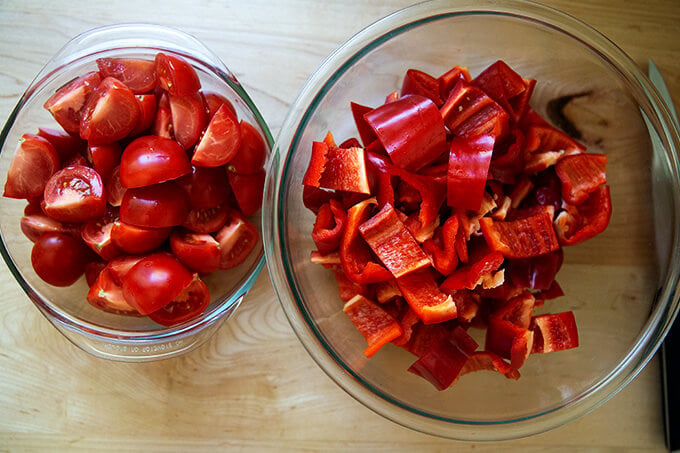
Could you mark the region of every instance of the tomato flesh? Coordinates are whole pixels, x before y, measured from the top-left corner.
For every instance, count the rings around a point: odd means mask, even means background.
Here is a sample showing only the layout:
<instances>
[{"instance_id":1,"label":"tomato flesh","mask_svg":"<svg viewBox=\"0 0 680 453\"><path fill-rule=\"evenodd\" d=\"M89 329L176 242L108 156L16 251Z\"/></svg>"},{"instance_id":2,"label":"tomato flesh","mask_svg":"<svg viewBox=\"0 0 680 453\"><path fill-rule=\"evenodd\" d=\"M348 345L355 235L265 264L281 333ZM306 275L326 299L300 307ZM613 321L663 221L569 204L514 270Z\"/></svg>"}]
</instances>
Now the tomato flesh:
<instances>
[{"instance_id":1,"label":"tomato flesh","mask_svg":"<svg viewBox=\"0 0 680 453\"><path fill-rule=\"evenodd\" d=\"M114 78L107 76L97 87L92 94L83 110L80 125L80 136L92 145L107 144L123 139L135 128L140 115L140 107L139 102L131 90L121 82Z\"/></svg>"},{"instance_id":2,"label":"tomato flesh","mask_svg":"<svg viewBox=\"0 0 680 453\"><path fill-rule=\"evenodd\" d=\"M113 77L125 84L134 94L142 94L152 91L156 85L156 81L155 62L150 60L127 58L100 58L96 61L100 74L104 77Z\"/></svg>"},{"instance_id":3,"label":"tomato flesh","mask_svg":"<svg viewBox=\"0 0 680 453\"><path fill-rule=\"evenodd\" d=\"M182 226L196 233L211 233L220 229L227 221L230 209L228 205L224 204L215 207L202 209L191 209L183 223Z\"/></svg>"},{"instance_id":4,"label":"tomato flesh","mask_svg":"<svg viewBox=\"0 0 680 453\"><path fill-rule=\"evenodd\" d=\"M229 269L237 266L243 262L255 247L259 239L259 235L256 228L237 210L232 210L229 218L226 224L216 233L215 238L219 243L221 254L220 269Z\"/></svg>"},{"instance_id":5,"label":"tomato flesh","mask_svg":"<svg viewBox=\"0 0 680 453\"><path fill-rule=\"evenodd\" d=\"M249 123L242 120L240 123L241 141L240 148L234 157L228 164L227 170L239 174L254 174L260 172L264 167L266 159L266 149L264 141L259 132Z\"/></svg>"},{"instance_id":6,"label":"tomato flesh","mask_svg":"<svg viewBox=\"0 0 680 453\"><path fill-rule=\"evenodd\" d=\"M101 77L98 71L92 71L70 82L59 89L45 102L44 106L53 116L66 132L79 135L82 113L90 96L101 81Z\"/></svg>"},{"instance_id":7,"label":"tomato flesh","mask_svg":"<svg viewBox=\"0 0 680 453\"><path fill-rule=\"evenodd\" d=\"M241 212L247 217L259 210L262 204L262 198L264 187L265 175L265 170L259 172L251 175L239 175L228 171L228 176L229 182Z\"/></svg>"},{"instance_id":8,"label":"tomato flesh","mask_svg":"<svg viewBox=\"0 0 680 453\"><path fill-rule=\"evenodd\" d=\"M85 243L104 260L108 261L121 254L120 250L115 246L112 240L112 230L114 222L117 220L118 214L117 210L109 210L106 215L99 219L93 219L86 223L82 230L82 238Z\"/></svg>"},{"instance_id":9,"label":"tomato flesh","mask_svg":"<svg viewBox=\"0 0 680 453\"><path fill-rule=\"evenodd\" d=\"M159 85L165 90L172 95L179 96L186 96L195 94L201 87L200 80L196 72L193 68L187 61L180 57L166 54L161 52L156 55L155 60L155 67Z\"/></svg>"},{"instance_id":10,"label":"tomato flesh","mask_svg":"<svg viewBox=\"0 0 680 453\"><path fill-rule=\"evenodd\" d=\"M176 297L171 302L160 309L150 314L149 317L157 323L166 326L173 326L189 320L204 312L210 302L210 297L208 287L200 278L196 278Z\"/></svg>"},{"instance_id":11,"label":"tomato flesh","mask_svg":"<svg viewBox=\"0 0 680 453\"><path fill-rule=\"evenodd\" d=\"M207 122L207 113L202 96L199 92L195 94L184 96L169 96L170 109L172 118L172 125L174 137L184 150L186 150L193 146L198 140Z\"/></svg>"},{"instance_id":12,"label":"tomato flesh","mask_svg":"<svg viewBox=\"0 0 680 453\"><path fill-rule=\"evenodd\" d=\"M34 198L42 196L49 179L59 168L59 157L53 145L45 138L32 134L24 134L16 150L9 167L7 179L4 188L4 196L11 198Z\"/></svg>"},{"instance_id":13,"label":"tomato flesh","mask_svg":"<svg viewBox=\"0 0 680 453\"><path fill-rule=\"evenodd\" d=\"M224 103L217 111L210 121L206 130L194 151L192 162L195 165L209 167L217 167L225 164L232 160L238 151L241 144L241 131L237 118Z\"/></svg>"},{"instance_id":14,"label":"tomato flesh","mask_svg":"<svg viewBox=\"0 0 680 453\"><path fill-rule=\"evenodd\" d=\"M82 152L86 147L87 143L77 135L54 129L49 128L39 127L37 135L38 135L48 140L54 147L59 157L59 160L62 162L76 154Z\"/></svg>"},{"instance_id":15,"label":"tomato flesh","mask_svg":"<svg viewBox=\"0 0 680 453\"><path fill-rule=\"evenodd\" d=\"M44 191L45 209L46 214L51 218L65 222L77 223L95 219L104 215L107 206L101 178L97 172L91 168L83 166L64 167L55 173L48 181Z\"/></svg>"},{"instance_id":16,"label":"tomato flesh","mask_svg":"<svg viewBox=\"0 0 680 453\"><path fill-rule=\"evenodd\" d=\"M204 273L210 273L219 269L220 265L221 256L219 244L211 234L200 234L180 229L173 231L170 237L170 246L173 253L185 266L194 271Z\"/></svg>"},{"instance_id":17,"label":"tomato flesh","mask_svg":"<svg viewBox=\"0 0 680 453\"><path fill-rule=\"evenodd\" d=\"M123 294L122 288L114 281L108 268L104 268L98 275L97 278L91 286L86 298L90 304L100 309L110 313L133 316L142 316L139 312L127 302Z\"/></svg>"}]
</instances>

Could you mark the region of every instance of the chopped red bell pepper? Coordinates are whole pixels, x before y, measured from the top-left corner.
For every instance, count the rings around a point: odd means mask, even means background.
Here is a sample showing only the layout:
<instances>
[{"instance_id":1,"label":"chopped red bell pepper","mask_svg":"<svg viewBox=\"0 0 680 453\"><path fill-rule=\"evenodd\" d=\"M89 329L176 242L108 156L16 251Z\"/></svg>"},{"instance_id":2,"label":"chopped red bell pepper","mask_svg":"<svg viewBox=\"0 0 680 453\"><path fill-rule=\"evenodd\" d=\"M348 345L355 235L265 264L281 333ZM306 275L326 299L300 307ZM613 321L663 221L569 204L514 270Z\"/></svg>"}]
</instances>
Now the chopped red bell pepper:
<instances>
[{"instance_id":1,"label":"chopped red bell pepper","mask_svg":"<svg viewBox=\"0 0 680 453\"><path fill-rule=\"evenodd\" d=\"M403 95L412 94L422 96L430 99L437 107L441 106L443 102L440 96L439 89L439 81L429 74L416 69L409 69L406 73L402 84L401 91L402 97Z\"/></svg>"},{"instance_id":2,"label":"chopped red bell pepper","mask_svg":"<svg viewBox=\"0 0 680 453\"><path fill-rule=\"evenodd\" d=\"M612 211L610 192L609 185L601 185L591 193L587 199L579 206L566 205L564 210L555 218L554 225L560 245L575 245L593 237L604 231L608 225L611 217Z\"/></svg>"},{"instance_id":3,"label":"chopped red bell pepper","mask_svg":"<svg viewBox=\"0 0 680 453\"><path fill-rule=\"evenodd\" d=\"M448 171L447 186L447 205L457 208L478 211L482 203L486 181L495 141L494 136L485 134L467 138L454 137L451 143Z\"/></svg>"},{"instance_id":4,"label":"chopped red bell pepper","mask_svg":"<svg viewBox=\"0 0 680 453\"><path fill-rule=\"evenodd\" d=\"M481 298L474 292L466 290L457 290L449 293L451 296L456 306L457 312L457 317L456 319L462 322L471 322L478 314L481 303ZM441 291L445 291L443 287Z\"/></svg>"},{"instance_id":5,"label":"chopped red bell pepper","mask_svg":"<svg viewBox=\"0 0 680 453\"><path fill-rule=\"evenodd\" d=\"M581 153L585 151L585 147L571 138L563 132L549 125L539 125L535 124L528 127L525 134L525 148L527 152L532 153L541 152L539 153L550 152L562 152L568 155Z\"/></svg>"},{"instance_id":6,"label":"chopped red bell pepper","mask_svg":"<svg viewBox=\"0 0 680 453\"><path fill-rule=\"evenodd\" d=\"M437 344L443 341L450 333L449 329L443 323L431 324L425 324L418 322L412 325L412 331L409 340L401 347L419 358L426 354Z\"/></svg>"},{"instance_id":7,"label":"chopped red bell pepper","mask_svg":"<svg viewBox=\"0 0 680 453\"><path fill-rule=\"evenodd\" d=\"M378 139L371 127L366 121L364 117L365 114L373 110L373 108L352 102L351 101L350 105L355 124L361 140L365 148L370 143Z\"/></svg>"},{"instance_id":8,"label":"chopped red bell pepper","mask_svg":"<svg viewBox=\"0 0 680 453\"><path fill-rule=\"evenodd\" d=\"M302 194L304 206L315 214L317 214L322 205L327 203L336 196L335 192L309 185L305 185L303 188L303 194Z\"/></svg>"},{"instance_id":9,"label":"chopped red bell pepper","mask_svg":"<svg viewBox=\"0 0 680 453\"><path fill-rule=\"evenodd\" d=\"M320 187L320 181L326 165L329 148L327 144L323 142L313 142L312 147L312 152L309 165L303 178L302 183L307 186Z\"/></svg>"},{"instance_id":10,"label":"chopped red bell pepper","mask_svg":"<svg viewBox=\"0 0 680 453\"><path fill-rule=\"evenodd\" d=\"M361 295L368 298L373 298L373 291L366 285L362 285L354 282L348 279L340 267L333 270L334 272L338 286L338 293L341 300L347 302L357 295Z\"/></svg>"},{"instance_id":11,"label":"chopped red bell pepper","mask_svg":"<svg viewBox=\"0 0 680 453\"><path fill-rule=\"evenodd\" d=\"M432 238L423 243L423 250L430 255L433 265L437 271L443 275L448 275L456 269L458 262L455 246L459 225L457 216L453 215L446 220L443 225L436 229Z\"/></svg>"},{"instance_id":12,"label":"chopped red bell pepper","mask_svg":"<svg viewBox=\"0 0 680 453\"><path fill-rule=\"evenodd\" d=\"M489 217L480 218L480 223L484 238L491 249L501 252L506 258L530 258L557 250L559 246L550 215L546 211L529 217L510 221L495 221Z\"/></svg>"},{"instance_id":13,"label":"chopped red bell pepper","mask_svg":"<svg viewBox=\"0 0 680 453\"><path fill-rule=\"evenodd\" d=\"M430 99L415 95L405 95L395 101L383 105L365 114L364 117L373 130L395 165L402 168L415 171L431 163L447 150L446 139L446 132L443 120L436 106Z\"/></svg>"},{"instance_id":14,"label":"chopped red bell pepper","mask_svg":"<svg viewBox=\"0 0 680 453\"><path fill-rule=\"evenodd\" d=\"M319 186L325 188L365 194L370 194L370 190L366 170L364 154L363 148L351 148L347 149L335 147L330 147L326 155L326 161L323 173L319 181Z\"/></svg>"},{"instance_id":15,"label":"chopped red bell pepper","mask_svg":"<svg viewBox=\"0 0 680 453\"><path fill-rule=\"evenodd\" d=\"M310 257L310 261L316 264L319 264L323 266L328 269L334 270L339 268L341 270L341 263L340 256L338 252L333 252L325 255L321 253L317 250L311 252Z\"/></svg>"},{"instance_id":16,"label":"chopped red bell pepper","mask_svg":"<svg viewBox=\"0 0 680 453\"><path fill-rule=\"evenodd\" d=\"M489 171L492 178L503 183L514 183L518 174L522 172L524 165L524 160L522 154L524 139L524 133L518 128L513 128L503 141L497 144L494 149L490 166Z\"/></svg>"},{"instance_id":17,"label":"chopped red bell pepper","mask_svg":"<svg viewBox=\"0 0 680 453\"><path fill-rule=\"evenodd\" d=\"M440 99L444 100L448 99L451 91L460 80L467 82L472 80L467 68L455 66L454 67L442 75L438 79Z\"/></svg>"},{"instance_id":18,"label":"chopped red bell pepper","mask_svg":"<svg viewBox=\"0 0 680 453\"><path fill-rule=\"evenodd\" d=\"M562 183L561 190L562 196L565 201L574 205L579 205L587 199L589 194L599 186L606 183L606 176L605 169L607 161L606 155L600 154L587 153L568 156L561 159L555 166L555 171Z\"/></svg>"},{"instance_id":19,"label":"chopped red bell pepper","mask_svg":"<svg viewBox=\"0 0 680 453\"><path fill-rule=\"evenodd\" d=\"M410 273L396 279L397 284L404 298L410 306L418 315L424 324L440 323L457 317L457 309L452 297L441 292L429 267L419 271Z\"/></svg>"},{"instance_id":20,"label":"chopped red bell pepper","mask_svg":"<svg viewBox=\"0 0 680 453\"><path fill-rule=\"evenodd\" d=\"M410 340L413 333L413 328L420 320L417 314L409 307L399 318L399 322L402 329L402 335L393 340L392 343L397 346L403 346L407 344Z\"/></svg>"},{"instance_id":21,"label":"chopped red bell pepper","mask_svg":"<svg viewBox=\"0 0 680 453\"><path fill-rule=\"evenodd\" d=\"M384 303L389 301L396 297L401 297L402 295L399 289L394 280L388 280L390 281L381 282L374 284L376 294L376 298L379 303Z\"/></svg>"},{"instance_id":22,"label":"chopped red bell pepper","mask_svg":"<svg viewBox=\"0 0 680 453\"><path fill-rule=\"evenodd\" d=\"M495 307L490 316L508 321L517 326L525 329L529 328L535 303L535 299L532 293L526 290L522 290L519 294L512 297Z\"/></svg>"},{"instance_id":23,"label":"chopped red bell pepper","mask_svg":"<svg viewBox=\"0 0 680 453\"><path fill-rule=\"evenodd\" d=\"M418 218L422 228L426 228L437 220L439 210L444 201L446 194L445 182L434 178L424 176L393 166L389 173L392 177L396 177L401 181L407 184L419 193L421 200Z\"/></svg>"},{"instance_id":24,"label":"chopped red bell pepper","mask_svg":"<svg viewBox=\"0 0 680 453\"><path fill-rule=\"evenodd\" d=\"M392 276L391 272L386 269L381 265L374 261L371 251L369 247L362 238L359 232L359 227L364 221L370 217L372 206L376 204L375 198L371 198L363 201L350 208L348 212L346 226L340 246L340 255L342 267L345 274L350 280L356 283L363 284L373 283L390 280Z\"/></svg>"},{"instance_id":25,"label":"chopped red bell pepper","mask_svg":"<svg viewBox=\"0 0 680 453\"><path fill-rule=\"evenodd\" d=\"M312 237L320 253L327 254L337 250L340 244L344 230L347 215L343 206L339 201L332 199L326 204L319 209L312 233Z\"/></svg>"},{"instance_id":26,"label":"chopped red bell pepper","mask_svg":"<svg viewBox=\"0 0 680 453\"><path fill-rule=\"evenodd\" d=\"M448 98L440 110L446 126L455 134L459 136L468 137L484 134L490 134L497 138L503 137L508 129L508 115L503 108L480 89L467 82L460 80L451 91Z\"/></svg>"},{"instance_id":27,"label":"chopped red bell pepper","mask_svg":"<svg viewBox=\"0 0 680 453\"><path fill-rule=\"evenodd\" d=\"M503 262L504 258L500 252L496 251L490 251L490 252L474 260L470 260L469 264L460 267L448 276L440 286L441 290L449 293L456 290L467 289L473 289L481 282L484 277L488 276L497 270Z\"/></svg>"},{"instance_id":28,"label":"chopped red bell pepper","mask_svg":"<svg viewBox=\"0 0 680 453\"><path fill-rule=\"evenodd\" d=\"M360 225L359 229L364 239L388 270L397 278L431 265L429 259L398 217L393 207L388 202L380 211Z\"/></svg>"},{"instance_id":29,"label":"chopped red bell pepper","mask_svg":"<svg viewBox=\"0 0 680 453\"><path fill-rule=\"evenodd\" d=\"M497 354L487 351L476 351L468 357L465 365L460 373L461 376L468 373L481 370L497 371L510 379L519 379L520 375L518 371L512 368L510 364Z\"/></svg>"},{"instance_id":30,"label":"chopped red bell pepper","mask_svg":"<svg viewBox=\"0 0 680 453\"><path fill-rule=\"evenodd\" d=\"M534 179L534 187L528 197L531 204L540 205L548 205L553 206L555 211L558 211L562 206L561 183L555 172L554 166L538 173Z\"/></svg>"},{"instance_id":31,"label":"chopped red bell pepper","mask_svg":"<svg viewBox=\"0 0 680 453\"><path fill-rule=\"evenodd\" d=\"M488 67L472 80L472 84L480 88L507 111L513 121L517 122L525 112L528 105L528 101L532 93L535 82L528 79L526 81L503 61L499 60Z\"/></svg>"},{"instance_id":32,"label":"chopped red bell pepper","mask_svg":"<svg viewBox=\"0 0 680 453\"><path fill-rule=\"evenodd\" d=\"M545 353L569 349L578 347L579 343L578 333L575 318L572 311L568 311L563 313L539 315L532 318L530 327L534 335L535 340L533 344L532 353Z\"/></svg>"},{"instance_id":33,"label":"chopped red bell pepper","mask_svg":"<svg viewBox=\"0 0 680 453\"><path fill-rule=\"evenodd\" d=\"M485 342L485 350L493 352L504 358L510 359L512 369L519 369L532 351L533 339L534 334L531 330L524 328L518 326L509 321L499 317L490 317L488 323Z\"/></svg>"},{"instance_id":34,"label":"chopped red bell pepper","mask_svg":"<svg viewBox=\"0 0 680 453\"><path fill-rule=\"evenodd\" d=\"M362 147L361 143L358 139L354 137L350 137L344 141L338 147L342 148Z\"/></svg>"},{"instance_id":35,"label":"chopped red bell pepper","mask_svg":"<svg viewBox=\"0 0 680 453\"><path fill-rule=\"evenodd\" d=\"M364 352L367 357L371 357L381 348L386 344L399 337L402 333L401 327L397 321L379 305L361 295L356 295L344 305L343 310L344 312L366 340L368 345Z\"/></svg>"},{"instance_id":36,"label":"chopped red bell pepper","mask_svg":"<svg viewBox=\"0 0 680 453\"><path fill-rule=\"evenodd\" d=\"M505 267L507 276L515 286L541 290L546 290L550 288L554 281L555 277L563 262L563 252L561 248L557 250L546 254L531 258L519 259L507 259Z\"/></svg>"}]
</instances>

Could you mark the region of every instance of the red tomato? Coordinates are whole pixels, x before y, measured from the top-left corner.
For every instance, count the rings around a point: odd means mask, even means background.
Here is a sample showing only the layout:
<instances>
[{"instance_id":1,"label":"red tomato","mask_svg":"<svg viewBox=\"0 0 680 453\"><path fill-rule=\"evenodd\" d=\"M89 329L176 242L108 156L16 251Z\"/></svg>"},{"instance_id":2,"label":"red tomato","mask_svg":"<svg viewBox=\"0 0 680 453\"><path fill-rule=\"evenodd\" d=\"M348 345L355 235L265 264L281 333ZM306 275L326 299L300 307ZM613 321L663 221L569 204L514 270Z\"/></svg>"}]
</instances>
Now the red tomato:
<instances>
[{"instance_id":1,"label":"red tomato","mask_svg":"<svg viewBox=\"0 0 680 453\"><path fill-rule=\"evenodd\" d=\"M181 229L176 229L170 236L170 246L173 253L180 261L191 270L204 273L210 273L219 269L221 257L219 244L211 234L199 234Z\"/></svg>"},{"instance_id":2,"label":"red tomato","mask_svg":"<svg viewBox=\"0 0 680 453\"><path fill-rule=\"evenodd\" d=\"M88 146L87 151L88 159L92 167L98 172L101 177L102 181L108 181L114 168L118 165L122 153L121 148L117 141L112 143L103 145L92 145Z\"/></svg>"},{"instance_id":3,"label":"red tomato","mask_svg":"<svg viewBox=\"0 0 680 453\"><path fill-rule=\"evenodd\" d=\"M4 196L11 198L35 198L41 196L49 179L59 168L59 158L55 149L49 141L42 137L32 134L24 134L21 139L10 164L7 179L4 188Z\"/></svg>"},{"instance_id":4,"label":"red tomato","mask_svg":"<svg viewBox=\"0 0 680 453\"><path fill-rule=\"evenodd\" d=\"M76 237L80 237L80 225L65 223L52 219L45 215L41 209L40 213L30 214L26 215L21 219L20 224L21 229L24 234L30 241L35 242L43 235L47 233L61 233Z\"/></svg>"},{"instance_id":5,"label":"red tomato","mask_svg":"<svg viewBox=\"0 0 680 453\"><path fill-rule=\"evenodd\" d=\"M84 166L75 166L64 168L55 173L48 181L44 191L45 211L47 215L54 219L66 222L76 223L98 218L104 215L106 211L106 201L103 191L103 186L101 178L95 170Z\"/></svg>"},{"instance_id":6,"label":"red tomato","mask_svg":"<svg viewBox=\"0 0 680 453\"><path fill-rule=\"evenodd\" d=\"M163 228L148 228L131 225L121 221L115 221L113 225L111 232L112 243L120 250L126 253L133 254L141 254L149 252L155 249L165 242L170 233L171 228L167 227Z\"/></svg>"},{"instance_id":7,"label":"red tomato","mask_svg":"<svg viewBox=\"0 0 680 453\"><path fill-rule=\"evenodd\" d=\"M225 104L234 115L237 116L236 110L231 102L224 96L218 93L210 91L203 91L205 101L209 117L212 118L221 105Z\"/></svg>"},{"instance_id":8,"label":"red tomato","mask_svg":"<svg viewBox=\"0 0 680 453\"><path fill-rule=\"evenodd\" d=\"M78 166L82 166L87 167L90 165L82 154L75 154L62 163L62 168L69 167Z\"/></svg>"},{"instance_id":9,"label":"red tomato","mask_svg":"<svg viewBox=\"0 0 680 453\"><path fill-rule=\"evenodd\" d=\"M192 208L199 209L211 208L227 202L231 196L231 189L228 182L226 173L222 168L212 167L198 167L192 165L192 172L177 180L177 183L184 188L187 193Z\"/></svg>"},{"instance_id":10,"label":"red tomato","mask_svg":"<svg viewBox=\"0 0 680 453\"><path fill-rule=\"evenodd\" d=\"M62 162L76 154L83 152L88 144L77 135L54 129L39 127L37 135L47 139L54 147L59 157L60 162Z\"/></svg>"},{"instance_id":11,"label":"red tomato","mask_svg":"<svg viewBox=\"0 0 680 453\"><path fill-rule=\"evenodd\" d=\"M219 242L221 254L220 269L230 269L242 263L254 248L258 241L259 237L257 230L238 210L232 210L229 218L227 224L218 231L215 238Z\"/></svg>"},{"instance_id":12,"label":"red tomato","mask_svg":"<svg viewBox=\"0 0 680 453\"><path fill-rule=\"evenodd\" d=\"M113 279L118 286L122 285L123 280L128 271L142 259L145 257L143 256L128 255L124 255L115 258L108 263L107 268L110 272Z\"/></svg>"},{"instance_id":13,"label":"red tomato","mask_svg":"<svg viewBox=\"0 0 680 453\"><path fill-rule=\"evenodd\" d=\"M133 93L126 85L114 78L107 76L97 87L92 94L83 110L80 125L80 137L86 140L91 144L107 144L123 139L133 130L140 116L140 107L139 102Z\"/></svg>"},{"instance_id":14,"label":"red tomato","mask_svg":"<svg viewBox=\"0 0 680 453\"><path fill-rule=\"evenodd\" d=\"M91 253L82 241L66 234L58 233L48 233L40 237L33 246L31 256L31 263L37 275L48 284L61 287L70 286L84 273L86 263L90 261Z\"/></svg>"},{"instance_id":15,"label":"red tomato","mask_svg":"<svg viewBox=\"0 0 680 453\"><path fill-rule=\"evenodd\" d=\"M101 272L107 267L107 263L102 260L96 260L88 262L85 266L85 276L88 287L92 287L97 280Z\"/></svg>"},{"instance_id":16,"label":"red tomato","mask_svg":"<svg viewBox=\"0 0 680 453\"><path fill-rule=\"evenodd\" d=\"M223 165L230 161L237 153L241 143L241 133L238 121L235 115L231 112L227 106L223 104L217 111L210 121L207 128L196 147L191 161L194 165L209 167L215 167Z\"/></svg>"},{"instance_id":17,"label":"red tomato","mask_svg":"<svg viewBox=\"0 0 680 453\"><path fill-rule=\"evenodd\" d=\"M126 189L122 185L120 178L120 166L116 166L112 171L110 176L108 180L105 185L106 196L108 202L111 206L118 207L120 206Z\"/></svg>"},{"instance_id":18,"label":"red tomato","mask_svg":"<svg viewBox=\"0 0 680 453\"><path fill-rule=\"evenodd\" d=\"M201 93L194 93L196 94L185 96L176 96L170 95L169 99L174 137L184 150L188 149L197 142L208 121L206 108Z\"/></svg>"},{"instance_id":19,"label":"red tomato","mask_svg":"<svg viewBox=\"0 0 680 453\"><path fill-rule=\"evenodd\" d=\"M114 281L108 268L104 268L98 275L96 280L91 286L87 296L87 301L92 305L98 308L111 313L134 316L141 316L141 314L136 310L126 301L121 287Z\"/></svg>"},{"instance_id":20,"label":"red tomato","mask_svg":"<svg viewBox=\"0 0 680 453\"><path fill-rule=\"evenodd\" d=\"M189 203L185 192L175 182L171 181L139 188L129 189L124 194L121 206L120 218L124 222L138 226L157 228L179 225L183 223L189 211Z\"/></svg>"},{"instance_id":21,"label":"red tomato","mask_svg":"<svg viewBox=\"0 0 680 453\"><path fill-rule=\"evenodd\" d=\"M200 278L196 278L171 302L159 310L149 314L149 318L159 324L166 326L171 326L176 325L193 318L204 312L210 302L210 296L208 287Z\"/></svg>"},{"instance_id":22,"label":"red tomato","mask_svg":"<svg viewBox=\"0 0 680 453\"><path fill-rule=\"evenodd\" d=\"M186 96L196 94L201 87L200 80L194 68L185 60L180 57L165 54L161 52L156 55L155 59L156 71L159 85L169 93L176 96Z\"/></svg>"},{"instance_id":23,"label":"red tomato","mask_svg":"<svg viewBox=\"0 0 680 453\"><path fill-rule=\"evenodd\" d=\"M139 313L146 315L162 308L176 298L193 280L192 274L175 258L171 255L166 253L157 253L143 258L129 270L123 279L122 288L124 297Z\"/></svg>"},{"instance_id":24,"label":"red tomato","mask_svg":"<svg viewBox=\"0 0 680 453\"><path fill-rule=\"evenodd\" d=\"M138 136L150 129L154 122L157 108L155 95L152 94L136 95L139 102L140 115L137 123L134 128L130 133L130 136Z\"/></svg>"},{"instance_id":25,"label":"red tomato","mask_svg":"<svg viewBox=\"0 0 680 453\"><path fill-rule=\"evenodd\" d=\"M218 230L226 223L229 214L230 208L226 203L212 208L198 209L192 209L188 214L185 220L182 224L185 228L197 233L211 233Z\"/></svg>"},{"instance_id":26,"label":"red tomato","mask_svg":"<svg viewBox=\"0 0 680 453\"><path fill-rule=\"evenodd\" d=\"M241 144L235 156L227 165L227 169L232 172L245 175L257 173L263 169L266 159L266 149L264 141L257 129L249 123L241 120L240 124L241 140Z\"/></svg>"},{"instance_id":27,"label":"red tomato","mask_svg":"<svg viewBox=\"0 0 680 453\"><path fill-rule=\"evenodd\" d=\"M141 59L125 58L101 58L96 60L101 77L113 77L125 84L130 90L136 94L146 93L152 91L156 85L156 81L155 62Z\"/></svg>"},{"instance_id":28,"label":"red tomato","mask_svg":"<svg viewBox=\"0 0 680 453\"><path fill-rule=\"evenodd\" d=\"M186 154L176 141L166 138L154 136L144 136L134 140L124 149L120 162L120 179L124 188L137 188L167 181L178 178L191 172L191 165Z\"/></svg>"},{"instance_id":29,"label":"red tomato","mask_svg":"<svg viewBox=\"0 0 680 453\"><path fill-rule=\"evenodd\" d=\"M169 107L163 107L159 106L156 113L153 125L151 130L152 134L161 137L170 139L174 139L174 135L172 129L172 117L171 112Z\"/></svg>"},{"instance_id":30,"label":"red tomato","mask_svg":"<svg viewBox=\"0 0 680 453\"><path fill-rule=\"evenodd\" d=\"M74 134L79 134L81 119L84 107L94 90L101 82L101 77L97 70L86 74L59 88L44 104L44 108L48 110L65 131Z\"/></svg>"},{"instance_id":31,"label":"red tomato","mask_svg":"<svg viewBox=\"0 0 680 453\"><path fill-rule=\"evenodd\" d=\"M108 261L116 257L122 253L117 248L112 240L112 231L114 223L118 217L118 209L114 210L110 210L101 218L88 221L84 226L81 233L83 241L96 253L103 259Z\"/></svg>"},{"instance_id":32,"label":"red tomato","mask_svg":"<svg viewBox=\"0 0 680 453\"><path fill-rule=\"evenodd\" d=\"M247 217L259 210L261 206L264 187L265 175L265 171L263 170L253 175L241 175L227 171L230 185L239 206L243 214Z\"/></svg>"}]
</instances>

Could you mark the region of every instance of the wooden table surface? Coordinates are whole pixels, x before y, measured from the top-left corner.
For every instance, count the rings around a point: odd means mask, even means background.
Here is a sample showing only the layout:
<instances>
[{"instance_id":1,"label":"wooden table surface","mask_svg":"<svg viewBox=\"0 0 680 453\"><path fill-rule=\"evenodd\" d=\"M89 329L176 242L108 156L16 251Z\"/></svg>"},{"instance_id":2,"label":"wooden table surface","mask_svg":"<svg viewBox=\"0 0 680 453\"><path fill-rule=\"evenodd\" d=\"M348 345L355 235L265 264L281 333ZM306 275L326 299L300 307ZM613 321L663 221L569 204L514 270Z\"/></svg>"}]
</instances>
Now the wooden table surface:
<instances>
[{"instance_id":1,"label":"wooden table surface","mask_svg":"<svg viewBox=\"0 0 680 453\"><path fill-rule=\"evenodd\" d=\"M608 451L664 451L659 364L655 358L636 380L601 408L566 426L531 438L492 444L473 444L446 440L414 432L381 418L344 393L317 367L295 337L275 297L267 273L263 272L236 315L205 345L182 357L154 363L132 364L111 362L93 358L73 346L41 316L13 279L3 261L0 272L0 451L111 450L263 450L510 451L537 452ZM306 79L334 48L372 21L411 3L407 0L353 1L280 0L135 2L128 0L112 0L105 2L22 0L0 0L0 118L5 119L38 70L71 36L90 28L110 23L143 21L175 26L198 37L222 58L250 93L276 136L287 109ZM620 46L645 70L648 57L654 59L664 75L677 105L680 100L680 2L676 0L551 0L546 2L591 24Z\"/></svg>"}]
</instances>

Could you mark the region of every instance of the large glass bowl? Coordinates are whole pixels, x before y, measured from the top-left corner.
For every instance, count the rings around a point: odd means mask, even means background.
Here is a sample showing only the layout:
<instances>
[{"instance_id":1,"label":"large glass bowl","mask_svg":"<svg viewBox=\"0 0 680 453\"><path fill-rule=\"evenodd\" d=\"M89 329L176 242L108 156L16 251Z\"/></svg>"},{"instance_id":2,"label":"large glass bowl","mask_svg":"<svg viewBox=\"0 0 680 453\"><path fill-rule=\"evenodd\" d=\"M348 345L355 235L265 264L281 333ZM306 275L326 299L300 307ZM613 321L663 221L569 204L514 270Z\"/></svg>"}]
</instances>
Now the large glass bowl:
<instances>
[{"instance_id":1,"label":"large glass bowl","mask_svg":"<svg viewBox=\"0 0 680 453\"><path fill-rule=\"evenodd\" d=\"M37 307L57 329L80 348L98 357L127 361L148 361L171 357L190 350L205 342L227 318L232 315L264 266L265 262L261 239L246 261L235 268L214 273L204 279L211 292L211 304L201 316L173 327L162 327L146 317L139 318L107 313L88 304L85 298L87 287L84 277L68 288L58 288L45 284L33 271L30 260L31 244L20 229L20 221L26 201L0 197L0 252L17 281ZM38 127L60 128L43 105L55 90L79 75L97 69L96 59L104 57L127 57L153 59L158 51L181 56L192 64L199 76L203 90L218 92L231 101L240 119L250 122L263 137L269 154L272 140L268 127L243 87L220 59L195 38L178 30L150 24L122 24L93 29L73 38L43 68L20 99L4 127L0 139L0 181L4 184L14 151L22 133L36 133ZM261 217L259 210L250 220L260 231Z\"/></svg>"},{"instance_id":2,"label":"large glass bowl","mask_svg":"<svg viewBox=\"0 0 680 453\"><path fill-rule=\"evenodd\" d=\"M462 440L498 440L525 436L557 427L597 407L629 383L653 356L678 310L678 133L663 102L640 68L616 46L592 28L559 11L533 3L512 1L440 1L424 2L396 12L361 31L332 53L309 79L290 110L274 148L265 189L264 212L265 251L273 285L291 325L314 360L344 390L372 410L400 424L427 433ZM531 105L545 118L549 100L568 95L583 94L568 105L570 115L590 152L606 153L608 160L607 172L614 212L606 232L585 243L565 249L564 265L557 278L567 296L546 303L545 312L574 311L581 343L577 349L528 357L517 382L486 371L463 376L454 386L440 393L428 382L406 371L415 357L389 344L370 360L363 356L365 341L343 313L333 273L309 261L315 247L311 237L314 215L302 205L302 180L311 155L312 141L319 141L331 130L338 143L357 134L349 107L351 101L374 106L384 103L386 93L399 89L407 68L416 68L437 76L455 65L467 66L473 76L500 58L522 75L538 81Z\"/></svg>"}]
</instances>

